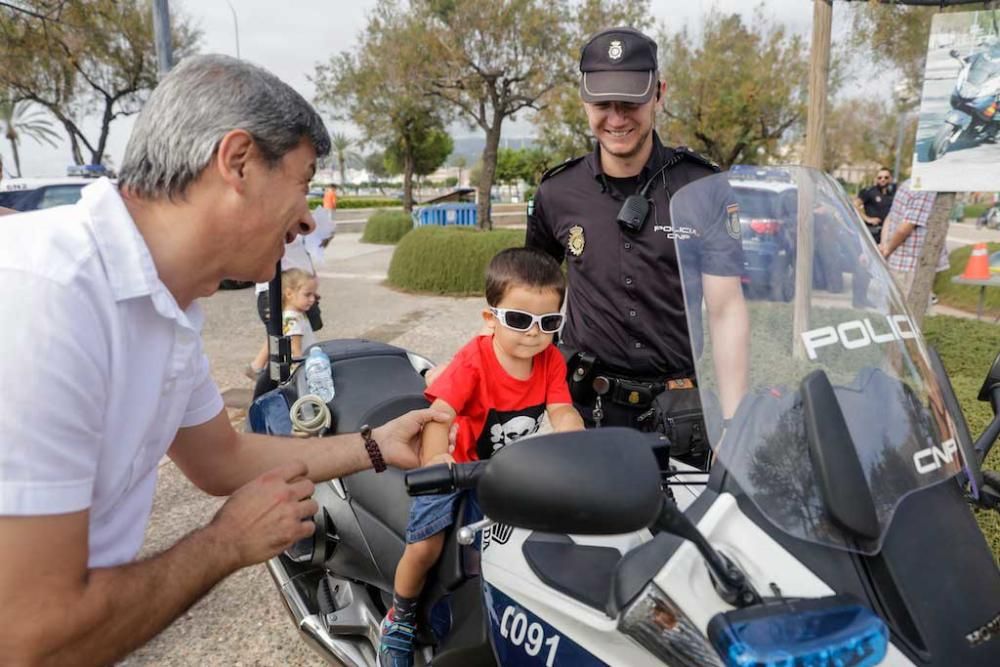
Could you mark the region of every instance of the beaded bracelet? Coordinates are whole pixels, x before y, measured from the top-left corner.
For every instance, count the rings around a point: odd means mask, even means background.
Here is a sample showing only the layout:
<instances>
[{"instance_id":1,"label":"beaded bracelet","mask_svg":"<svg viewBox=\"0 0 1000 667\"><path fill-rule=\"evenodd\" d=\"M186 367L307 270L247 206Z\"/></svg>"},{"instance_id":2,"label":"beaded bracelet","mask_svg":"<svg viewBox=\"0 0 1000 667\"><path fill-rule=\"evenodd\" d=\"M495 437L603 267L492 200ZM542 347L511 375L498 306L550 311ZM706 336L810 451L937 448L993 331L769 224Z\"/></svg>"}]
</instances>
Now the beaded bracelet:
<instances>
[{"instance_id":1,"label":"beaded bracelet","mask_svg":"<svg viewBox=\"0 0 1000 667\"><path fill-rule=\"evenodd\" d=\"M371 460L374 471L378 473L385 471L387 467L378 444L373 437L371 428L367 423L360 428L360 434L363 440L365 448Z\"/></svg>"}]
</instances>

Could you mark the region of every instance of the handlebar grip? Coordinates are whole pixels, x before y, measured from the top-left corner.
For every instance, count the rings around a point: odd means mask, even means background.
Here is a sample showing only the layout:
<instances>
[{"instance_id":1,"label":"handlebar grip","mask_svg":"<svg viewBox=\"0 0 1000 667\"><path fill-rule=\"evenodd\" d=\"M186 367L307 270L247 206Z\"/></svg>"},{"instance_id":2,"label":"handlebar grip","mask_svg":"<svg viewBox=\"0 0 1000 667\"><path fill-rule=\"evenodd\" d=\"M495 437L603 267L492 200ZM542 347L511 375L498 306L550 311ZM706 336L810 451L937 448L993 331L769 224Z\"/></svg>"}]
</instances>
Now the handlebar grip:
<instances>
[{"instance_id":1,"label":"handlebar grip","mask_svg":"<svg viewBox=\"0 0 1000 667\"><path fill-rule=\"evenodd\" d=\"M452 469L455 489L473 489L475 488L482 473L485 472L487 461L478 461L461 464L455 464Z\"/></svg>"},{"instance_id":2,"label":"handlebar grip","mask_svg":"<svg viewBox=\"0 0 1000 667\"><path fill-rule=\"evenodd\" d=\"M479 478L484 471L487 461L474 462L449 465L441 464L413 470L406 472L404 477L407 491L410 496L415 496L450 493L455 491L475 488Z\"/></svg>"},{"instance_id":3,"label":"handlebar grip","mask_svg":"<svg viewBox=\"0 0 1000 667\"><path fill-rule=\"evenodd\" d=\"M407 471L404 476L407 493L411 496L416 496L448 493L454 490L454 482L451 467L445 463Z\"/></svg>"}]
</instances>

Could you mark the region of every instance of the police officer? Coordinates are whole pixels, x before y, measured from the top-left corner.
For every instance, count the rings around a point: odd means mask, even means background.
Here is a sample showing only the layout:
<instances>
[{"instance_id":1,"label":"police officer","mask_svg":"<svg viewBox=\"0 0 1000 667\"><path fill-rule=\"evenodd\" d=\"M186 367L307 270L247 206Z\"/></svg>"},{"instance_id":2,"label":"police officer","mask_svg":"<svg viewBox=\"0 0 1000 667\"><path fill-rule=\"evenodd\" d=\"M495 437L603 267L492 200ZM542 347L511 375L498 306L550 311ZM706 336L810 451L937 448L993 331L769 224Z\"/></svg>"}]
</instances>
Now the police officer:
<instances>
[{"instance_id":1,"label":"police officer","mask_svg":"<svg viewBox=\"0 0 1000 667\"><path fill-rule=\"evenodd\" d=\"M876 176L876 183L868 188L861 191L855 201L855 205L868 227L876 243L880 244L883 225L891 208L896 190L896 184L892 182L892 174L887 168L880 168Z\"/></svg>"},{"instance_id":2,"label":"police officer","mask_svg":"<svg viewBox=\"0 0 1000 667\"><path fill-rule=\"evenodd\" d=\"M715 164L686 148L664 146L653 129L656 110L661 106L665 85L659 80L656 42L632 28L613 28L597 33L582 47L580 93L597 145L592 153L568 161L545 173L529 208L526 243L568 263L567 320L561 336L576 406L591 427L596 423L649 429L641 422L660 393L694 387L693 362L674 241L690 235L692 230L679 224L675 230L670 218L670 197L686 184L719 171ZM729 419L747 386L748 319L740 282L742 259L737 209L727 184L714 187L724 213L703 243L701 286L711 327L716 367L719 372L722 416Z\"/></svg>"}]
</instances>

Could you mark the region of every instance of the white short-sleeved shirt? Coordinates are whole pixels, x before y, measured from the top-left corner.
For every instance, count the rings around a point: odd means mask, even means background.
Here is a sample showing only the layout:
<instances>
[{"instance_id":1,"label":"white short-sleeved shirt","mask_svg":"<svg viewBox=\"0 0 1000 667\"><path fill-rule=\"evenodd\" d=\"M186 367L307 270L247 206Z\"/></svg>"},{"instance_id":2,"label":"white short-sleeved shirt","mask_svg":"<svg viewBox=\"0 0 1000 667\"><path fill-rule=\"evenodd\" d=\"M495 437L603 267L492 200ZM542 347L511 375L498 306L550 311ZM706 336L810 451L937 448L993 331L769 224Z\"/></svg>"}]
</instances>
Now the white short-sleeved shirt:
<instances>
[{"instance_id":1,"label":"white short-sleeved shirt","mask_svg":"<svg viewBox=\"0 0 1000 667\"><path fill-rule=\"evenodd\" d=\"M282 314L282 333L286 336L293 336L297 335L302 336L301 345L301 350L304 351L316 342L316 336L306 315L302 312L290 309L285 309Z\"/></svg>"},{"instance_id":2,"label":"white short-sleeved shirt","mask_svg":"<svg viewBox=\"0 0 1000 667\"><path fill-rule=\"evenodd\" d=\"M285 251L281 261L283 271L295 268L314 276L323 262L324 252L323 242L334 235L335 227L326 208L318 207L312 211L316 227L313 232L305 236L296 236L292 242L285 245ZM258 294L267 290L270 283L264 282L256 284L254 292Z\"/></svg>"},{"instance_id":3,"label":"white short-sleeved shirt","mask_svg":"<svg viewBox=\"0 0 1000 667\"><path fill-rule=\"evenodd\" d=\"M197 303L182 311L159 278L150 253L114 186L103 178L84 189L78 204L0 218L0 393L0 515L47 515L89 510L89 566L113 566L133 559L141 546L152 503L158 464L181 427L199 425L216 416L224 407L199 339L203 318Z\"/></svg>"}]
</instances>

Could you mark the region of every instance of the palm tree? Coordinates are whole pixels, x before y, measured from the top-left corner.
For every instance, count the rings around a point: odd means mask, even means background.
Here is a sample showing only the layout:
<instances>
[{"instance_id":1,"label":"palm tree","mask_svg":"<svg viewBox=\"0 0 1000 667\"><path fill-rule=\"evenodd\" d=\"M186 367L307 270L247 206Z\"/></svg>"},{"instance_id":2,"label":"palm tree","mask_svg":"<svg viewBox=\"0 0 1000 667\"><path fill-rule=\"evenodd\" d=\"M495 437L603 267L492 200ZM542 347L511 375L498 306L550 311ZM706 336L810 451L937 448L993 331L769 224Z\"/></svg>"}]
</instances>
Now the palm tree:
<instances>
[{"instance_id":1,"label":"palm tree","mask_svg":"<svg viewBox=\"0 0 1000 667\"><path fill-rule=\"evenodd\" d=\"M3 124L3 131L4 135L11 145L16 173L15 177L21 177L21 171L18 145L24 137L34 139L38 143L46 143L56 148L58 135L52 128L52 122L44 116L44 112L40 109L32 107L30 103L6 97L0 97L0 120Z\"/></svg>"},{"instance_id":2,"label":"palm tree","mask_svg":"<svg viewBox=\"0 0 1000 667\"><path fill-rule=\"evenodd\" d=\"M346 187L346 160L356 161L360 159L359 155L354 151L350 149L354 142L343 133L336 132L331 135L331 144L336 157L340 173L341 187Z\"/></svg>"}]
</instances>

